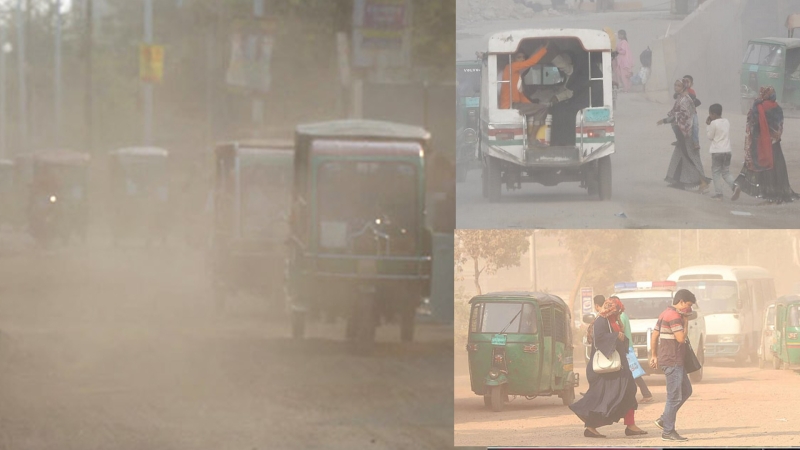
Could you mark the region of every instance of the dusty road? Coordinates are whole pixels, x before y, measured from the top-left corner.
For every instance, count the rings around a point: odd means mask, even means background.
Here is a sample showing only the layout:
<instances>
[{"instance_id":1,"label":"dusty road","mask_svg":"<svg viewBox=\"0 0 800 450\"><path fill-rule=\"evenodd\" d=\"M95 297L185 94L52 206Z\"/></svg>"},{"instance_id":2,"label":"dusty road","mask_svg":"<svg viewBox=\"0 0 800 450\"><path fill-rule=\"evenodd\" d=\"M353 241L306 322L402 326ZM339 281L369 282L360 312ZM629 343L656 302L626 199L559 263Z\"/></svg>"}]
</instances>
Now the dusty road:
<instances>
[{"instance_id":1,"label":"dusty road","mask_svg":"<svg viewBox=\"0 0 800 450\"><path fill-rule=\"evenodd\" d=\"M722 360L705 366L703 382L694 385L694 394L679 412L677 426L678 432L691 440L684 443L670 443L670 446L721 446L800 446L800 418L795 410L800 398L800 389L796 389L800 374L794 371L736 367ZM455 367L455 446L532 446L543 447L570 446L661 447L664 443L660 437L660 431L653 423L663 411L666 392L663 376L652 375L645 378L657 402L640 405L636 413L637 424L650 433L642 437L625 437L623 422L600 429L607 439L588 439L583 437L583 423L556 397L542 397L529 401L524 398L515 398L502 412L494 413L483 406L483 398L471 393L465 351L456 349ZM578 391L583 393L588 387L584 382L585 367L581 358L576 358L576 370L581 373L581 385Z\"/></svg>"},{"instance_id":2,"label":"dusty road","mask_svg":"<svg viewBox=\"0 0 800 450\"><path fill-rule=\"evenodd\" d=\"M451 357L453 336L452 326L420 326L416 344L400 345L398 327L382 327L375 356L359 358L346 351L342 325L311 326L309 340L294 343L279 308L269 308L260 300L244 297L232 300L225 315L216 315L208 290L200 257L171 249L113 251L99 246L82 252L74 249L50 253L34 252L0 258L0 449L240 449L244 450L310 448L439 449L452 447Z\"/></svg>"},{"instance_id":3,"label":"dusty road","mask_svg":"<svg viewBox=\"0 0 800 450\"><path fill-rule=\"evenodd\" d=\"M457 185L457 228L769 228L795 228L800 210L800 202L785 205L757 206L760 200L743 196L736 202L729 201L730 191L725 190L726 200L721 203L711 199L713 189L704 195L668 188L664 179L672 152L674 137L670 128L654 124L671 109L671 104L650 102L640 93L620 94L615 112L617 153L612 156L613 196L611 201L603 202L589 198L585 190L572 183L549 187L533 184L524 184L522 190L508 192L504 187L502 201L493 205L482 198L480 170L471 171L466 182ZM643 12L637 13L582 14L520 21L495 21L469 25L457 31L457 53L465 59L485 45L484 34L508 29L542 27L600 28L607 26L626 29L631 42L631 51L637 56L651 40L664 33L674 23L665 12ZM783 145L793 189L800 192L800 156L794 149L800 147L800 119L787 117L784 128ZM722 112L731 122L731 140L733 148L732 174L737 175L743 164L744 118L736 105ZM701 123L701 153L706 175L711 177L711 159L705 137L705 125ZM698 96L705 102L698 113L703 123L708 106L714 99L703 98L701 86L696 86Z\"/></svg>"}]
</instances>

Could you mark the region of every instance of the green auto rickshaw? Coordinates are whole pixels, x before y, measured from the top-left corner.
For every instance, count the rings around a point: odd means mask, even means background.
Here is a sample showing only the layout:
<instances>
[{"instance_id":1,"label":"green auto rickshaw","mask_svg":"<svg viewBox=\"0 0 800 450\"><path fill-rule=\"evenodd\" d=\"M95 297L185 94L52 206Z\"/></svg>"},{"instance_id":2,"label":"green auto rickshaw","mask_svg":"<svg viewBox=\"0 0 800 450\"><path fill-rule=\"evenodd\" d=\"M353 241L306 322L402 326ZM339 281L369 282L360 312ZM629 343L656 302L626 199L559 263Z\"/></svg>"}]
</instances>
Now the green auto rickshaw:
<instances>
[{"instance_id":1,"label":"green auto rickshaw","mask_svg":"<svg viewBox=\"0 0 800 450\"><path fill-rule=\"evenodd\" d=\"M74 235L86 242L88 225L88 201L87 197L88 179L88 170L90 159L89 154L63 149L36 152L33 156L31 179L28 191L28 228L32 236L40 243L47 246L57 240L67 243Z\"/></svg>"},{"instance_id":2,"label":"green auto rickshaw","mask_svg":"<svg viewBox=\"0 0 800 450\"><path fill-rule=\"evenodd\" d=\"M773 368L796 369L800 364L800 296L796 295L780 297L775 304L775 338L771 347Z\"/></svg>"},{"instance_id":3,"label":"green auto rickshaw","mask_svg":"<svg viewBox=\"0 0 800 450\"><path fill-rule=\"evenodd\" d=\"M480 118L481 60L473 61L457 61L456 66L457 93L456 118L456 141L457 145L456 162L456 182L465 182L469 169L480 167L480 161L477 156L480 125Z\"/></svg>"},{"instance_id":4,"label":"green auto rickshaw","mask_svg":"<svg viewBox=\"0 0 800 450\"><path fill-rule=\"evenodd\" d=\"M218 308L222 308L227 298L237 292L247 292L274 301L283 300L283 283L286 254L286 242L289 236L288 222L294 146L292 140L243 140L217 144L215 151L215 168L213 202L214 218L210 255L215 297Z\"/></svg>"},{"instance_id":5,"label":"green auto rickshaw","mask_svg":"<svg viewBox=\"0 0 800 450\"><path fill-rule=\"evenodd\" d=\"M529 400L539 396L558 395L566 406L572 404L575 398L575 389L579 384L579 374L573 370L573 347L569 307L562 299L554 295L538 292L495 292L474 297L470 300L471 310L467 348L472 392L484 397L484 403L494 411L501 411L509 395L524 396Z\"/></svg>"},{"instance_id":6,"label":"green auto rickshaw","mask_svg":"<svg viewBox=\"0 0 800 450\"><path fill-rule=\"evenodd\" d=\"M764 86L771 86L775 89L777 102L785 108L800 108L800 38L791 38L770 37L750 40L744 54L741 71L741 110L744 115L752 106L754 99L758 96L760 88Z\"/></svg>"},{"instance_id":7,"label":"green auto rickshaw","mask_svg":"<svg viewBox=\"0 0 800 450\"><path fill-rule=\"evenodd\" d=\"M128 147L109 152L110 196L109 211L111 215L112 231L115 243L123 238L135 236L144 238L148 243L154 238L158 238L163 244L167 237L168 230L169 200L168 150L155 147Z\"/></svg>"},{"instance_id":8,"label":"green auto rickshaw","mask_svg":"<svg viewBox=\"0 0 800 450\"><path fill-rule=\"evenodd\" d=\"M429 152L430 133L419 127L381 121L361 120L339 120L298 126L296 130L290 249L287 276L287 292L292 318L292 333L296 339L304 336L307 315L347 318L346 336L358 352L369 352L374 344L376 329L382 318L389 320L399 317L402 342L413 340L416 310L430 293L432 232L425 224L425 156Z\"/></svg>"}]
</instances>

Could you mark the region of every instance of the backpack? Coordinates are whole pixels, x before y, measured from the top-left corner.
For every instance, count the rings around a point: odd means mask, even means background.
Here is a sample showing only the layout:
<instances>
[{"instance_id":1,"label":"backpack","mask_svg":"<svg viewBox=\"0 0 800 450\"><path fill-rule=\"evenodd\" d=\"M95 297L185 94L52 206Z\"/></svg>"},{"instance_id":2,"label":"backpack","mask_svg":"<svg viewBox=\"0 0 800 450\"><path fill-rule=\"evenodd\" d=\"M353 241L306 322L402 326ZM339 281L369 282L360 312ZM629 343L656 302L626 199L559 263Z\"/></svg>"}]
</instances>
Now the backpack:
<instances>
[{"instance_id":1,"label":"backpack","mask_svg":"<svg viewBox=\"0 0 800 450\"><path fill-rule=\"evenodd\" d=\"M652 52L648 45L648 47L640 54L640 61L643 67L651 67L652 59Z\"/></svg>"}]
</instances>

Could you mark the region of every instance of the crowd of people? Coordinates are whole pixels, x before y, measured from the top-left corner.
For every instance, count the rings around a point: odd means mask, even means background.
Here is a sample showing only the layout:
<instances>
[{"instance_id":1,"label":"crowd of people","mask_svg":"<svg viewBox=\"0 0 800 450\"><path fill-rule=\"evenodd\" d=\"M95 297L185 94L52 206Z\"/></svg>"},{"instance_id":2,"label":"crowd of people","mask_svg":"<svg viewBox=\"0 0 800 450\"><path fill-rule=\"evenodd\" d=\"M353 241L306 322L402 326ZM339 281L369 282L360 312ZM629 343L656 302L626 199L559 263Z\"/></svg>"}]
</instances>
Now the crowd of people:
<instances>
[{"instance_id":1,"label":"crowd of people","mask_svg":"<svg viewBox=\"0 0 800 450\"><path fill-rule=\"evenodd\" d=\"M792 190L789 180L787 167L781 146L781 137L783 130L783 111L776 101L776 94L773 86L764 86L747 114L745 134L745 162L739 175L735 179L730 173L732 149L730 141L730 122L722 117L723 111L721 104L711 104L706 122L706 136L710 142L709 151L712 157L712 176L714 188L713 199L724 200L725 185L731 190L730 200L736 201L742 192L746 194L763 200L761 204L779 204L800 199L799 195ZM696 187L699 193L705 193L709 188L709 180L705 174L700 154L699 131L697 109L701 103L693 89L693 78L688 75L674 82L674 105L665 118L658 121L658 125L670 123L676 136L675 146L665 179L672 187L683 190Z\"/></svg>"},{"instance_id":2,"label":"crowd of people","mask_svg":"<svg viewBox=\"0 0 800 450\"><path fill-rule=\"evenodd\" d=\"M588 438L605 438L597 429L624 420L626 437L649 434L635 424L635 412L638 408L636 397L637 385L642 392L644 404L652 402L652 396L642 377L643 371L633 370L627 356L633 349L630 324L624 305L618 297L612 296L607 299L600 295L593 298L597 317L587 330L587 340L591 347L590 361L586 369L586 379L590 386L581 399L572 404L570 408L584 424L584 436ZM666 377L667 398L664 411L654 423L662 432L662 441L684 441L689 440L676 432L675 424L678 411L692 394L692 387L684 363L687 353L692 351L687 338L688 322L692 316L692 308L696 303L696 298L689 290L681 289L675 293L672 305L660 314L651 337L651 352L649 364L652 369L660 369ZM606 361L615 360L617 370L602 370L594 367L596 356L599 351Z\"/></svg>"}]
</instances>

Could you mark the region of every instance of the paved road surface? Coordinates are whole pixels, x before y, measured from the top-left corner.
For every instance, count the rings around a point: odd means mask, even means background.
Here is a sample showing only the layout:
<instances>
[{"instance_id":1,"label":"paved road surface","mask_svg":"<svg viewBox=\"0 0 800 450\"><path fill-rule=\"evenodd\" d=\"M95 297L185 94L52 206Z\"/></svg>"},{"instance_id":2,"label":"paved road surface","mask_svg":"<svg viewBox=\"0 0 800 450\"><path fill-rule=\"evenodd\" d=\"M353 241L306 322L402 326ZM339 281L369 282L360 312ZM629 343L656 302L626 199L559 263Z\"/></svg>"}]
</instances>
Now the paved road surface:
<instances>
[{"instance_id":1,"label":"paved road surface","mask_svg":"<svg viewBox=\"0 0 800 450\"><path fill-rule=\"evenodd\" d=\"M233 299L224 316L216 315L199 258L173 249L145 251L93 248L84 253L76 249L49 253L33 252L0 258L0 449L88 450L93 449L285 449L302 448L439 449L452 447L451 364L453 327L422 326L417 344L400 345L398 326L380 329L378 349L373 357L356 357L345 350L342 325L312 326L310 339L298 343L287 338L289 331L279 309L252 298Z\"/></svg>"},{"instance_id":2,"label":"paved road surface","mask_svg":"<svg viewBox=\"0 0 800 450\"><path fill-rule=\"evenodd\" d=\"M800 400L800 389L796 388L800 378L800 374L794 371L738 367L721 360L705 366L703 382L694 385L694 394L679 412L676 430L690 440L684 443L670 443L670 447L725 446L800 446L800 419L796 412L796 406ZM636 413L637 425L650 433L642 437L625 437L623 422L599 429L607 439L588 439L583 436L583 423L556 397L543 397L528 401L524 398L516 398L501 412L496 413L484 407L483 398L473 394L470 389L464 348L456 349L455 367L455 446L528 446L545 447L568 446L661 447L664 443L660 437L660 431L653 423L663 412L666 390L663 376L652 375L645 378L657 402L640 405ZM581 361L575 368L581 373L581 386L577 391L586 392L585 367Z\"/></svg>"}]
</instances>

